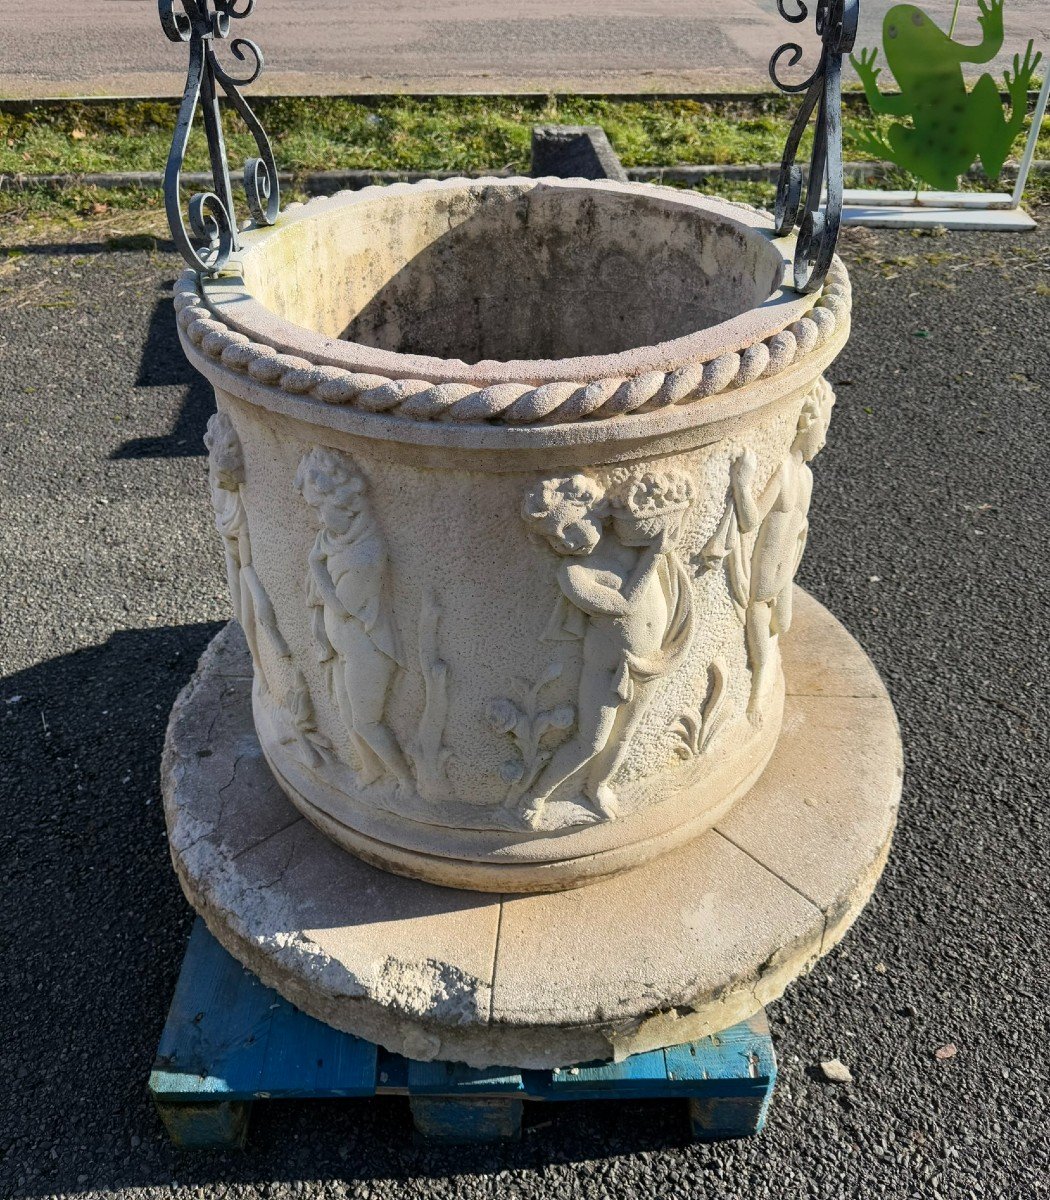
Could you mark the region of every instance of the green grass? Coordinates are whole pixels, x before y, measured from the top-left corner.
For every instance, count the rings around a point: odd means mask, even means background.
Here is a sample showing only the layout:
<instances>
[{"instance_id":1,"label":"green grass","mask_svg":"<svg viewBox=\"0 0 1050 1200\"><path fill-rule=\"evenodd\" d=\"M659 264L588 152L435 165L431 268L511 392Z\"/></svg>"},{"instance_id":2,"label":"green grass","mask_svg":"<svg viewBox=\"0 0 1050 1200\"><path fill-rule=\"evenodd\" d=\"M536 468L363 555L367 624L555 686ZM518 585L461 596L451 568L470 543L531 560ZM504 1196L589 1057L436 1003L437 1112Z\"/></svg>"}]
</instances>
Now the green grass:
<instances>
[{"instance_id":1,"label":"green grass","mask_svg":"<svg viewBox=\"0 0 1050 1200\"><path fill-rule=\"evenodd\" d=\"M779 158L795 104L791 99L758 98L750 102L704 103L684 100L648 101L590 98L461 97L424 100L408 97L391 97L369 102L318 97L257 102L281 168L298 172L330 168L437 170L528 169L531 126L542 122L597 124L604 127L625 166L769 162ZM68 104L24 114L0 114L0 173L84 173L162 169L176 113L172 102L148 101L98 105ZM873 118L864 108L850 107L845 114L844 149L846 159L867 158L858 141L865 134L885 130L886 118ZM238 161L251 152L252 142L232 116L228 136L231 161ZM203 139L198 135L192 142L186 169L206 169ZM1041 156L1050 156L1050 127L1040 139Z\"/></svg>"},{"instance_id":2,"label":"green grass","mask_svg":"<svg viewBox=\"0 0 1050 1200\"><path fill-rule=\"evenodd\" d=\"M394 96L363 102L342 98L256 99L256 106L270 135L279 167L296 173L333 168L384 170L529 170L531 126L540 122L602 125L626 167L684 164L739 164L778 161L797 102L790 98L757 97L750 101L629 100L613 98L458 97L431 99ZM88 105L73 101L20 114L0 113L0 174L72 174L161 170L166 160L177 108L172 101L123 101ZM143 225L163 229L158 197L150 191L102 192L84 187L59 190L37 187L0 190L0 219L45 222L60 218L107 224L134 211ZM884 131L886 119L872 117L863 106L849 106L844 114L844 153L847 160L867 159L861 140L867 134ZM772 197L771 185L710 181L704 190L730 198L768 205ZM237 164L255 151L250 138L232 112L226 121L230 161ZM208 160L199 126L191 139L186 170L206 170ZM1040 138L1038 156L1050 158L1050 124Z\"/></svg>"},{"instance_id":3,"label":"green grass","mask_svg":"<svg viewBox=\"0 0 1050 1200\"><path fill-rule=\"evenodd\" d=\"M468 97L433 100L394 97L366 104L340 99L317 98L269 101L258 105L281 167L297 172L330 168L433 170L529 169L531 125L546 122L602 124L626 166L683 162L753 162L773 159L779 155L788 118L787 105L716 107L685 101L642 103L584 99L566 101ZM164 102L135 102L109 105L68 105L24 115L0 114L0 173L75 173L161 169L166 157L175 115L174 105ZM252 153L252 141L232 117L227 135L231 162ZM207 169L203 140L199 135L192 140L186 169Z\"/></svg>"}]
</instances>

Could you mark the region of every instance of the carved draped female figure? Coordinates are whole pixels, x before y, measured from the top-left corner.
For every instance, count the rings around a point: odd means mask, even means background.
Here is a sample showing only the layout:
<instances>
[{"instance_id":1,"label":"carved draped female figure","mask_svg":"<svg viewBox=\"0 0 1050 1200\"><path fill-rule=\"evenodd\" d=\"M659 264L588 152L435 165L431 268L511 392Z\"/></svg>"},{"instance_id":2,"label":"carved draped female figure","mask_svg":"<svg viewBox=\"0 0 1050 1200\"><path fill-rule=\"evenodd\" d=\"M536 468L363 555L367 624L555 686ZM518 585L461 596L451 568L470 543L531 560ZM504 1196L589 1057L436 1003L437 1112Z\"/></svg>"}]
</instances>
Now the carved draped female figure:
<instances>
[{"instance_id":1,"label":"carved draped female figure","mask_svg":"<svg viewBox=\"0 0 1050 1200\"><path fill-rule=\"evenodd\" d=\"M248 517L243 498L245 471L243 449L229 415L219 411L210 417L204 441L209 453L209 480L216 527L223 539L228 585L235 617L242 628L254 663L256 695L268 714L279 744L290 748L306 765L317 768L331 760L331 745L317 727L316 713L304 676L293 661L291 651L280 630L274 608L253 563ZM275 659L267 665L260 654L259 631L263 630Z\"/></svg>"},{"instance_id":2,"label":"carved draped female figure","mask_svg":"<svg viewBox=\"0 0 1050 1200\"><path fill-rule=\"evenodd\" d=\"M262 686L269 687L259 650L258 630L263 629L278 658L289 659L291 651L279 629L273 607L253 565L247 513L242 495L245 472L242 447L229 416L223 412L216 412L209 420L204 440L209 453L209 480L216 527L223 540L228 584L235 617L243 629Z\"/></svg>"},{"instance_id":3,"label":"carved draped female figure","mask_svg":"<svg viewBox=\"0 0 1050 1200\"><path fill-rule=\"evenodd\" d=\"M676 552L683 517L693 497L693 485L684 473L672 471L642 475L614 474L609 487L585 474L543 480L527 493L522 509L525 521L563 560L556 574L561 593L543 639L549 641L582 640L582 661L578 692L576 737L559 747L537 781L522 810L527 823L537 825L552 794L572 782L597 819L615 819L619 808L613 784L651 695L651 683L676 667L689 645L693 629L691 582Z\"/></svg>"},{"instance_id":4,"label":"carved draped female figure","mask_svg":"<svg viewBox=\"0 0 1050 1200\"><path fill-rule=\"evenodd\" d=\"M323 448L314 448L300 461L295 487L315 512L320 527L308 560L307 601L313 611L312 627L321 663L327 667L329 685L348 731L364 785L391 776L403 787L413 787L412 771L392 731L383 720L388 691L401 661L387 601L387 552L368 499L366 483L350 456Z\"/></svg>"}]
</instances>

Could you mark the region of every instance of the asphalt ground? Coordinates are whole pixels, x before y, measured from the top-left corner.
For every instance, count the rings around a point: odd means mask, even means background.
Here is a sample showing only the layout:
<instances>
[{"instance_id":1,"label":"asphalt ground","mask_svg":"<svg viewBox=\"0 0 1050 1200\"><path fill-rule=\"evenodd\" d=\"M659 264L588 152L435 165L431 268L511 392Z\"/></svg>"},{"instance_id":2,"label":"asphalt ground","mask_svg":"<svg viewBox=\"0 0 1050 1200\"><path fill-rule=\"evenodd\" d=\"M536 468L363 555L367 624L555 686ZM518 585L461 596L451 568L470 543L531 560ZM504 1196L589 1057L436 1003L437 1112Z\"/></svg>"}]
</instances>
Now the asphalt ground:
<instances>
[{"instance_id":1,"label":"asphalt ground","mask_svg":"<svg viewBox=\"0 0 1050 1200\"><path fill-rule=\"evenodd\" d=\"M0 601L0 1198L23 1197L573 1197L1036 1197L1050 1192L1048 1029L1048 730L1047 379L1050 360L1050 209L1036 234L926 237L850 232L843 248L854 275L854 337L830 373L840 396L828 446L817 462L811 541L800 578L866 646L890 687L900 718L908 765L899 835L877 896L840 947L769 1010L781 1071L765 1134L713 1147L689 1143L681 1104L629 1102L530 1109L520 1144L438 1150L414 1143L404 1101L260 1103L246 1150L225 1155L174 1151L146 1097L146 1080L192 919L167 858L157 774L167 711L228 609L200 442L211 399L181 360L166 292L177 266L170 255L34 246L0 264L0 406L3 424ZM851 1068L852 1085L823 1083L816 1064L836 1056Z\"/></svg>"},{"instance_id":2,"label":"asphalt ground","mask_svg":"<svg viewBox=\"0 0 1050 1200\"><path fill-rule=\"evenodd\" d=\"M777 45L800 37L814 52L817 42L810 26L789 25L779 17L774 0L463 0L271 0L260 0L249 21L235 22L232 34L256 39L266 55L266 70L250 92L307 93L594 91L603 93L667 91L770 90L766 64ZM22 3L0 0L0 96L181 95L185 70L185 47L171 45L160 30L155 0L53 0ZM1006 41L992 73L997 77L1031 36L1044 51L1050 41L1050 8L1044 0L1009 0L1004 11ZM860 46L879 44L883 16L895 0L861 0ZM966 0L960 5L956 34L960 42L980 43L977 2ZM955 0L924 0L922 7L944 30L950 26ZM974 77L989 67L971 64L966 72ZM802 63L791 78L801 81L808 69Z\"/></svg>"}]
</instances>

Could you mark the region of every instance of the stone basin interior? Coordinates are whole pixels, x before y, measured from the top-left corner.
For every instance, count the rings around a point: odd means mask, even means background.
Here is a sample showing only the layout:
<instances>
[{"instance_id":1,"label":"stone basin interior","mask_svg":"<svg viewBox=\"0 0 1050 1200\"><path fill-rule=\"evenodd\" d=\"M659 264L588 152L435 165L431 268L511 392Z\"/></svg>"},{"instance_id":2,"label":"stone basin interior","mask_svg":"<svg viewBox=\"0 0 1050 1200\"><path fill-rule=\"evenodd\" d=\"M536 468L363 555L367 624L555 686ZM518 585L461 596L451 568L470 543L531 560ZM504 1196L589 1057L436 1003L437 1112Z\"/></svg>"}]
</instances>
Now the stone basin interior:
<instances>
[{"instance_id":1,"label":"stone basin interior","mask_svg":"<svg viewBox=\"0 0 1050 1200\"><path fill-rule=\"evenodd\" d=\"M379 191L365 201L329 204L276 228L245 259L244 278L250 293L273 313L314 332L384 350L466 362L553 359L616 353L681 337L727 320L765 302L780 285L784 260L767 236L713 208L690 207L642 185L630 192L519 181L515 183Z\"/></svg>"}]
</instances>

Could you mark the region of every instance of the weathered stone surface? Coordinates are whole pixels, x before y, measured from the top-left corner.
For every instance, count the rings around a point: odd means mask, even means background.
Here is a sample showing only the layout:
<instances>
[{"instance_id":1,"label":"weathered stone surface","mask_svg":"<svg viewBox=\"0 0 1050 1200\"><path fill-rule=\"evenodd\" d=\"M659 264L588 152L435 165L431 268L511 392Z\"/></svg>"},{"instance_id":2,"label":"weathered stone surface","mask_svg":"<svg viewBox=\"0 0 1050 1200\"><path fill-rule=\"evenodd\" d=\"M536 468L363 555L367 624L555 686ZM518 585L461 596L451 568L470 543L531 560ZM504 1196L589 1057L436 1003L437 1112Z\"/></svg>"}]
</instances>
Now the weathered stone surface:
<instances>
[{"instance_id":1,"label":"weathered stone surface","mask_svg":"<svg viewBox=\"0 0 1050 1200\"><path fill-rule=\"evenodd\" d=\"M254 723L273 776L300 811L341 846L401 874L488 892L543 892L579 886L665 854L717 824L760 774L776 744L785 699L779 644L792 622L792 580L806 541L814 459L823 445L835 399L822 373L848 334L849 284L837 262L822 292L801 298L781 286L792 239L774 239L766 215L682 192L609 182L522 179L442 182L369 190L290 207L273 228L245 233L239 276L184 280L175 298L186 354L214 383L219 410L208 426L211 497L224 546L231 600L254 663Z\"/></svg>"},{"instance_id":2,"label":"weathered stone surface","mask_svg":"<svg viewBox=\"0 0 1050 1200\"><path fill-rule=\"evenodd\" d=\"M492 1020L514 1027L548 1026L567 1042L566 1032L579 1036L582 1017L594 1024L595 1058L623 1055L704 1035L750 1015L761 1003L758 991L778 993L813 955L812 934L818 915L813 905L714 830L651 864L570 892L503 898Z\"/></svg>"},{"instance_id":3,"label":"weathered stone surface","mask_svg":"<svg viewBox=\"0 0 1050 1200\"><path fill-rule=\"evenodd\" d=\"M867 657L857 654L856 642L838 621L826 626L814 618L820 604L804 591L796 590L795 621L790 638L784 640L782 657L788 692L794 695L869 698L883 701L887 699L885 687Z\"/></svg>"},{"instance_id":4,"label":"weathered stone surface","mask_svg":"<svg viewBox=\"0 0 1050 1200\"><path fill-rule=\"evenodd\" d=\"M777 769L774 777L763 776L762 787L751 790L717 825L718 830L746 852L764 863L814 903L826 909L837 900L838 873L827 871L829 858L853 876L872 864L875 853L884 846L895 822L895 811L886 804L886 794L899 787L903 774L900 740L889 699L794 696L790 698L776 755ZM844 778L841 765L842 746L849 739L851 774ZM762 820L771 802L782 817L774 826Z\"/></svg>"},{"instance_id":5,"label":"weathered stone surface","mask_svg":"<svg viewBox=\"0 0 1050 1200\"><path fill-rule=\"evenodd\" d=\"M418 1059L446 1058L481 1065L550 1066L632 1053L704 1035L742 1019L775 998L841 934L871 894L888 847L900 792L900 749L894 716L876 674L861 650L821 606L797 593L796 641L813 652L826 645L835 662L798 672L818 694L801 694L789 679L783 735L762 779L714 830L650 863L582 888L543 895L483 895L392 875L342 851L295 811L264 765L252 725L246 647L234 623L218 636L173 710L164 765L165 802L173 859L187 896L229 951L306 1012ZM850 687L837 698L827 688Z\"/></svg>"}]
</instances>

